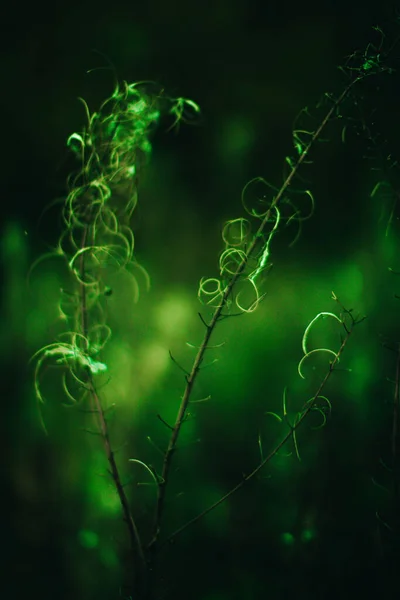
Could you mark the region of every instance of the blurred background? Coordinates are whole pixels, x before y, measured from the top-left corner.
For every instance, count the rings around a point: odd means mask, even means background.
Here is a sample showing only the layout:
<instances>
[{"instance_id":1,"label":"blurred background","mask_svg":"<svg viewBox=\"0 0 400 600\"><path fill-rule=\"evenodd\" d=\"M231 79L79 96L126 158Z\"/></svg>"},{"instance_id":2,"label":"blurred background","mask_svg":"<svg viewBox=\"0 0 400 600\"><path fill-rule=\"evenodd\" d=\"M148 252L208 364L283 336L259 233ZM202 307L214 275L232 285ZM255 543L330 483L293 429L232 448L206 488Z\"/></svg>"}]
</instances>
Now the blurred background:
<instances>
[{"instance_id":1,"label":"blurred background","mask_svg":"<svg viewBox=\"0 0 400 600\"><path fill-rule=\"evenodd\" d=\"M65 146L68 135L85 127L84 98L93 113L112 93L117 80L158 82L169 96L190 98L202 108L194 123L169 132L171 122L163 119L154 136L152 156L140 179L139 204L132 218L137 259L151 277L151 291L142 290L137 303L125 280L116 281L108 306L113 335L107 354L110 378L103 394L117 406L109 424L119 463L143 537L149 536L156 492L143 469L127 460L135 457L160 469L169 433L156 414L173 423L184 388L184 375L169 358L169 351L189 370L195 354L186 343L200 344L204 330L197 312L209 319L211 312L199 304L197 293L200 277L218 277L218 257L224 246L220 233L226 220L245 216L240 194L248 181L259 176L279 187L287 170L286 155L293 155L292 126L303 107L302 129L314 129L329 108L328 101L316 108L326 92L339 96L347 81L338 68L350 54L382 41L376 25L386 33L385 50L392 46L400 32L394 4L353 2L295 3L217 0L212 3L80 3L8 5L3 20L1 64L3 77L3 192L1 230L2 283L1 360L3 381L2 592L5 597L69 600L126 598L123 583L127 537L99 438L85 432L83 414L63 406L64 398L56 370L43 380L48 400L42 410L49 434L43 432L34 392L32 354L53 340L63 271L56 260L40 262L26 285L29 268L37 258L55 247L62 230L59 203L42 214L52 201L65 195L67 175L77 166ZM299 461L290 443L245 487L183 534L160 556L158 597L211 600L301 597L342 598L373 591L385 598L392 594L400 531L392 487L395 475L391 451L396 354L385 349L383 343L397 343L399 281L387 268L400 269L395 196L371 192L382 177L370 156L397 161L399 74L372 78L360 87L358 101L371 130L363 138L346 118L360 116L351 98L327 129L304 172L304 184L315 197L315 211L295 244L296 226L282 227L271 244L272 268L262 287L267 296L255 313L223 321L212 341L226 344L208 356L219 360L200 374L192 398L212 400L192 405L175 455L161 538L166 537L233 487L286 433L285 425L266 411L281 414L284 388L291 419L314 394L329 365L327 355L304 364L304 381L297 374L303 332L317 312L339 310L331 298L332 289L346 307L369 317L355 331L325 391L333 411L324 428L317 413L298 430ZM341 332L333 318L318 323L309 338L310 347L339 349ZM398 68L400 44L386 62ZM310 205L303 199L300 208L306 215Z\"/></svg>"}]
</instances>

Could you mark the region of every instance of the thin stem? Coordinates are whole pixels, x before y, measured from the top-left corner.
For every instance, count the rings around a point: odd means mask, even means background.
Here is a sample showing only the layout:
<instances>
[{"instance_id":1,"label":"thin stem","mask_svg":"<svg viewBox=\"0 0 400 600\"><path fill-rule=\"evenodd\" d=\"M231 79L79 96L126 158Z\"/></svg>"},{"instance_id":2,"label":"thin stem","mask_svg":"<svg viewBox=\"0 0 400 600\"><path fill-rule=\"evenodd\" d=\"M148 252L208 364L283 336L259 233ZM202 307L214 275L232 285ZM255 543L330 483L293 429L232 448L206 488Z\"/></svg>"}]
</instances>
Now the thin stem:
<instances>
[{"instance_id":1,"label":"thin stem","mask_svg":"<svg viewBox=\"0 0 400 600\"><path fill-rule=\"evenodd\" d=\"M89 377L89 382L92 404L95 409L98 416L98 422L103 440L106 454L110 467L111 476L118 494L123 513L124 520L127 524L131 547L134 566L133 570L134 582L133 584L134 592L138 593L140 598L145 596L147 584L147 565L139 533L130 508L129 503L122 484L118 467L116 463L114 453L111 446L107 423L101 403L93 382L92 376L90 372Z\"/></svg>"},{"instance_id":2,"label":"thin stem","mask_svg":"<svg viewBox=\"0 0 400 600\"><path fill-rule=\"evenodd\" d=\"M341 356L355 325L361 321L354 321L352 326L347 332L335 357L330 364L329 369L319 386L312 399L307 403L307 407L302 413L297 422L291 426L289 431L284 437L274 448L258 465L251 473L243 477L241 481L229 491L206 509L176 530L162 542L162 546L170 542L190 526L194 524L225 501L255 476L279 451L289 440L314 407L316 402Z\"/></svg>"},{"instance_id":3,"label":"thin stem","mask_svg":"<svg viewBox=\"0 0 400 600\"><path fill-rule=\"evenodd\" d=\"M110 468L110 473L116 489L122 509L124 521L126 522L131 546L133 565L133 592L140 597L145 597L147 585L147 565L139 533L131 511L127 497L124 490L119 471L111 445L105 412L103 408L93 380L93 376L89 368L86 369L87 373L92 412L97 415L98 425L103 441L106 455ZM88 333L88 323L86 293L85 278L85 257L86 255L83 251L80 256L81 320L82 333L85 339L87 339ZM84 248L86 243L89 227L88 226L83 229L81 243L81 247Z\"/></svg>"},{"instance_id":4,"label":"thin stem","mask_svg":"<svg viewBox=\"0 0 400 600\"><path fill-rule=\"evenodd\" d=\"M267 224L274 208L279 203L316 140L320 137L321 133L338 107L355 84L365 76L358 76L350 83L334 103L319 126L316 130L277 194L273 200L270 207L260 225L248 249L248 253L241 261L225 289L220 303L213 315L209 324L205 324L206 330L202 343L195 358L192 369L186 380L186 385L178 411L175 423L164 458L161 479L158 489L158 496L151 541L148 546L154 550L159 534L171 462L190 398L192 390L212 334L230 295L237 281L254 251L258 240Z\"/></svg>"}]
</instances>

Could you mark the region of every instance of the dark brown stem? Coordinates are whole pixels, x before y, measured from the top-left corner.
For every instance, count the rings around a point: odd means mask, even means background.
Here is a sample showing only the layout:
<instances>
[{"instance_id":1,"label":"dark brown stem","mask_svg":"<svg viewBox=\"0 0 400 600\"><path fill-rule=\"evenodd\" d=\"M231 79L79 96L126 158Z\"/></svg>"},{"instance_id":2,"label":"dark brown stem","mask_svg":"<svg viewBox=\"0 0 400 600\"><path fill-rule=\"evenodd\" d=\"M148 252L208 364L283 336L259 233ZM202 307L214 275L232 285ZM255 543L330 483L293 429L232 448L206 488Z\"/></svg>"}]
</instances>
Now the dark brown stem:
<instances>
[{"instance_id":1,"label":"dark brown stem","mask_svg":"<svg viewBox=\"0 0 400 600\"><path fill-rule=\"evenodd\" d=\"M126 522L128 530L133 560L133 578L134 576L133 589L135 598L144 598L146 593L147 583L147 565L139 533L132 514L129 504L120 476L119 471L110 442L107 423L101 403L90 372L89 377L89 383L91 399L93 407L98 417L98 424L103 439L106 455L110 468L110 473L117 491L122 509L124 521Z\"/></svg>"},{"instance_id":2,"label":"dark brown stem","mask_svg":"<svg viewBox=\"0 0 400 600\"><path fill-rule=\"evenodd\" d=\"M175 531L162 542L163 546L175 538L190 526L194 524L225 501L255 476L278 452L293 436L295 432L313 409L335 366L338 362L352 332L354 325L361 321L354 321L352 326L346 333L346 335L342 342L338 352L330 364L329 369L319 386L313 397L307 404L301 415L295 424L291 426L289 431L284 437L264 459L259 464L251 473L247 475L233 488L206 509L189 521Z\"/></svg>"},{"instance_id":3,"label":"dark brown stem","mask_svg":"<svg viewBox=\"0 0 400 600\"><path fill-rule=\"evenodd\" d=\"M131 548L133 565L132 571L133 577L132 590L135 598L145 598L147 591L147 565L139 533L130 508L129 503L120 476L119 471L111 445L106 417L98 394L96 389L90 367L86 370L88 382L92 412L97 415L97 424L99 428L99 432L103 440L106 455L110 468L110 474L114 483L121 505L124 520L127 525ZM87 310L85 278L85 253L82 252L80 258L80 276L81 282L80 286L81 296L81 322L82 334L87 341L89 328ZM89 226L84 228L82 235L81 244L84 249L87 239Z\"/></svg>"},{"instance_id":4,"label":"dark brown stem","mask_svg":"<svg viewBox=\"0 0 400 600\"><path fill-rule=\"evenodd\" d=\"M247 251L247 256L243 258L224 291L220 305L216 308L209 324L205 324L206 330L203 340L193 364L192 370L186 378L186 385L166 452L164 458L161 479L158 486L158 495L151 541L148 546L154 550L159 534L171 462L176 446L182 424L185 416L191 393L212 334L230 295L236 283L246 266L248 260L252 255L259 239L262 235L274 209L278 204L291 184L298 170L308 155L311 148L316 141L338 107L352 88L364 76L359 76L354 79L345 89L332 106L321 123L312 136L308 144L303 151L277 194L273 200L270 207L260 225Z\"/></svg>"}]
</instances>

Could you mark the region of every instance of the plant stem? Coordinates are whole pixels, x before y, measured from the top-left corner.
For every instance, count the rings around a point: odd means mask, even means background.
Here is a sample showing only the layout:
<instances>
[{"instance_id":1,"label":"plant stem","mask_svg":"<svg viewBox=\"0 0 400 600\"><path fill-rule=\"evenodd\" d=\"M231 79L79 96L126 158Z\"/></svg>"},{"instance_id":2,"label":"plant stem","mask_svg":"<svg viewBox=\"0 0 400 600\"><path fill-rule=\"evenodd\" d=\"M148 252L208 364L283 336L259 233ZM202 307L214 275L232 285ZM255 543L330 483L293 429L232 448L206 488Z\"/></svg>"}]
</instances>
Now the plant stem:
<instances>
[{"instance_id":1,"label":"plant stem","mask_svg":"<svg viewBox=\"0 0 400 600\"><path fill-rule=\"evenodd\" d=\"M88 382L91 405L93 411L97 416L98 425L101 436L103 440L107 460L110 468L109 472L114 483L122 509L123 517L127 525L131 548L133 566L132 573L133 577L132 586L133 598L144 598L146 594L147 582L147 565L139 533L133 517L116 462L114 453L111 445L106 417L98 394L95 386L92 374L89 367L86 370ZM87 308L85 278L85 253L82 252L80 258L80 273L81 313L81 321L82 333L84 340L88 340L88 331L89 333ZM88 235L89 225L83 229L81 244L81 248L85 248Z\"/></svg>"},{"instance_id":2,"label":"plant stem","mask_svg":"<svg viewBox=\"0 0 400 600\"><path fill-rule=\"evenodd\" d=\"M333 103L331 108L312 136L309 142L299 157L279 191L273 200L270 207L262 221L248 249L247 255L242 259L227 285L222 296L221 302L215 311L209 324L206 324L206 332L193 364L191 372L186 378L186 385L166 452L164 458L162 472L158 487L158 496L151 541L147 547L153 551L159 535L171 462L176 446L182 424L185 416L191 393L212 334L230 295L239 277L245 268L248 260L254 252L258 239L262 234L270 218L274 207L278 205L316 140L318 139L337 108L342 102L353 86L365 76L357 76L352 82L350 82L341 94Z\"/></svg>"},{"instance_id":3,"label":"plant stem","mask_svg":"<svg viewBox=\"0 0 400 600\"><path fill-rule=\"evenodd\" d=\"M89 380L89 388L93 407L98 416L98 422L103 440L107 459L110 467L110 474L112 478L121 504L124 520L127 525L131 547L133 566L133 597L138 598L144 598L146 593L147 581L147 565L139 533L130 508L129 504L120 476L118 467L115 460L115 456L111 446L106 418L97 392L93 383L93 379L90 373Z\"/></svg>"},{"instance_id":4,"label":"plant stem","mask_svg":"<svg viewBox=\"0 0 400 600\"><path fill-rule=\"evenodd\" d=\"M198 521L221 504L240 489L258 473L278 452L289 440L314 407L316 402L341 356L355 325L361 321L354 321L352 327L348 330L335 358L331 362L328 370L313 397L307 404L307 408L302 413L298 420L295 424L290 426L290 430L284 437L264 459L259 464L251 473L247 475L233 488L206 509L179 528L170 535L163 541L162 546L170 542L190 526Z\"/></svg>"}]
</instances>

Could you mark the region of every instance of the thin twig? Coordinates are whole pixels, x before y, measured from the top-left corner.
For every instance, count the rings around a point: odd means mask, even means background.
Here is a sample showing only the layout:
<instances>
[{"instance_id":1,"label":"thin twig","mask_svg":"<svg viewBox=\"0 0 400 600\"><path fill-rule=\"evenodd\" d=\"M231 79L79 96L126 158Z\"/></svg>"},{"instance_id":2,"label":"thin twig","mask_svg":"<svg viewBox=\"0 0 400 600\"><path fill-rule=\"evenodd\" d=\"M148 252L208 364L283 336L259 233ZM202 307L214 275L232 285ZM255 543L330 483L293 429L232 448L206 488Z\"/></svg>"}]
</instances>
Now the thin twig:
<instances>
[{"instance_id":1,"label":"thin twig","mask_svg":"<svg viewBox=\"0 0 400 600\"><path fill-rule=\"evenodd\" d=\"M170 425L162 418L160 414L157 414L157 417L168 429L173 430L173 427Z\"/></svg>"},{"instance_id":2,"label":"thin twig","mask_svg":"<svg viewBox=\"0 0 400 600\"><path fill-rule=\"evenodd\" d=\"M159 535L165 497L171 462L193 388L196 379L206 350L209 344L211 336L234 287L255 250L257 243L270 219L274 209L279 203L290 186L298 170L308 155L311 148L337 109L354 85L367 75L360 75L350 82L332 106L304 149L279 191L273 200L250 244L247 255L242 259L227 285L223 293L221 301L214 313L209 324L205 324L201 315L198 314L206 326L206 331L201 345L196 356L190 373L186 378L186 385L178 411L175 423L164 458L162 472L162 478L163 482L159 484L156 510L151 539L148 548L153 550Z\"/></svg>"},{"instance_id":3,"label":"thin twig","mask_svg":"<svg viewBox=\"0 0 400 600\"><path fill-rule=\"evenodd\" d=\"M352 326L347 333L335 357L330 364L329 369L313 397L307 404L307 408L303 412L295 424L291 425L289 431L284 437L266 457L262 459L256 468L249 475L244 475L242 480L233 488L206 509L192 519L187 522L162 541L162 546L170 542L190 526L198 521L225 501L240 489L258 473L279 451L293 436L294 433L306 418L308 414L312 411L336 364L339 360L355 325L361 322L363 319L357 321L354 321Z\"/></svg>"},{"instance_id":4,"label":"thin twig","mask_svg":"<svg viewBox=\"0 0 400 600\"><path fill-rule=\"evenodd\" d=\"M106 455L110 468L110 474L116 489L122 509L124 520L127 526L131 546L133 566L132 571L134 579L133 588L139 595L146 593L147 581L147 565L139 533L133 517L116 462L114 453L111 445L106 417L98 394L94 383L93 376L89 368L86 369L87 374L91 401L91 409L97 418L99 429L99 433L102 437ZM80 258L80 286L82 307L81 308L81 320L82 334L86 340L88 333L88 323L86 293L86 287L83 283L85 279L85 253L82 252ZM85 246L89 227L85 227L83 231L81 243L83 249Z\"/></svg>"}]
</instances>

